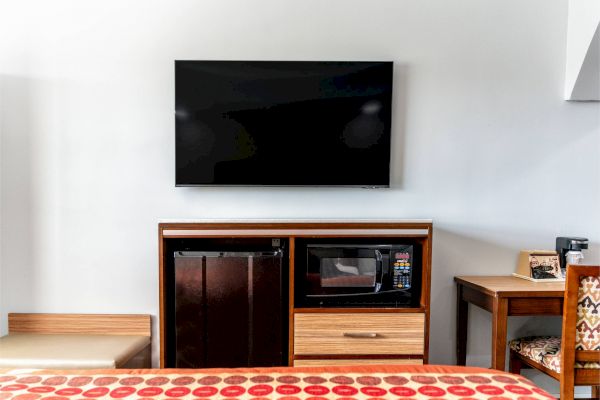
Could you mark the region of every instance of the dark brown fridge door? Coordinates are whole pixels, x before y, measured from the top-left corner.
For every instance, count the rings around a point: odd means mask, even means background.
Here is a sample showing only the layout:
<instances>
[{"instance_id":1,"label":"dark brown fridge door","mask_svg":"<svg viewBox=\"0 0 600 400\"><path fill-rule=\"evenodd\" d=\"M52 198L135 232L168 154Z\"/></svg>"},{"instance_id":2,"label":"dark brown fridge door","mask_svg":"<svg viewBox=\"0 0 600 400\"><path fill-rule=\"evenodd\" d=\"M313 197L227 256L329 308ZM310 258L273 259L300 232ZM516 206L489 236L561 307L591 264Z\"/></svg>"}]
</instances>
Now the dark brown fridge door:
<instances>
[{"instance_id":1,"label":"dark brown fridge door","mask_svg":"<svg viewBox=\"0 0 600 400\"><path fill-rule=\"evenodd\" d=\"M287 345L284 332L282 269L282 251L258 252L175 252L175 339L176 355L175 366L179 368L268 366L286 365L285 349Z\"/></svg>"}]
</instances>

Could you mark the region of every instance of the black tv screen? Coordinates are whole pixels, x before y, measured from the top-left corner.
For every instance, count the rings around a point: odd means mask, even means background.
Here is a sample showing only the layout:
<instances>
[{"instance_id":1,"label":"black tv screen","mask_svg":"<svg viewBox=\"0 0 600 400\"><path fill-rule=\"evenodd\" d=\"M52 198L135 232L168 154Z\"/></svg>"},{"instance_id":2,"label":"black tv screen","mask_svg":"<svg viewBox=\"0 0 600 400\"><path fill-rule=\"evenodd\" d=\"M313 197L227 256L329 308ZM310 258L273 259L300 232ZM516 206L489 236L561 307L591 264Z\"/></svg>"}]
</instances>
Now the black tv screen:
<instances>
[{"instance_id":1,"label":"black tv screen","mask_svg":"<svg viewBox=\"0 0 600 400\"><path fill-rule=\"evenodd\" d=\"M393 62L268 61L175 61L176 168L176 186L216 185L315 186L341 186L388 187L390 178L390 141Z\"/></svg>"}]
</instances>

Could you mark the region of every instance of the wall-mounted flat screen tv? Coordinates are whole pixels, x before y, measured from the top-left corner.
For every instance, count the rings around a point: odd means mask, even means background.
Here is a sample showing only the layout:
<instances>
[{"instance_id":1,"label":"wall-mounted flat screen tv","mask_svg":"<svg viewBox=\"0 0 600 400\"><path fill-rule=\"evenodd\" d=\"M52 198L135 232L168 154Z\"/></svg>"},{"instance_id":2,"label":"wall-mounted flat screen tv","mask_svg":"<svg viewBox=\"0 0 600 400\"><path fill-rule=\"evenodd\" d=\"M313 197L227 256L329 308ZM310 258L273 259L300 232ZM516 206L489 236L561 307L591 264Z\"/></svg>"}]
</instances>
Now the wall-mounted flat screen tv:
<instances>
[{"instance_id":1,"label":"wall-mounted flat screen tv","mask_svg":"<svg viewBox=\"0 0 600 400\"><path fill-rule=\"evenodd\" d=\"M285 61L175 61L176 186L230 185L249 186L337 186L388 187L390 179L390 146L393 70L393 62Z\"/></svg>"}]
</instances>

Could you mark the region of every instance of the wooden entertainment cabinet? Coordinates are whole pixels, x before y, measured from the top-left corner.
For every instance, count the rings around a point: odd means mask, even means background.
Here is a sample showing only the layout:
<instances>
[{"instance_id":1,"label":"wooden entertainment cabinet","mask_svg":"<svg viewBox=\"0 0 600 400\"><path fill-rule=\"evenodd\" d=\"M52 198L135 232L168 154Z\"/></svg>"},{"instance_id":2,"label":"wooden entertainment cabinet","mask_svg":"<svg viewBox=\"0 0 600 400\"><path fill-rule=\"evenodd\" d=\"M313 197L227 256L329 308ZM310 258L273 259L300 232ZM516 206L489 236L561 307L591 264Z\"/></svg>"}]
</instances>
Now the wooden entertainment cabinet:
<instances>
[{"instance_id":1,"label":"wooden entertainment cabinet","mask_svg":"<svg viewBox=\"0 0 600 400\"><path fill-rule=\"evenodd\" d=\"M168 363L167 344L169 332L167 328L169 310L168 289L169 258L174 256L168 252L168 241L183 239L208 239L212 240L278 238L287 241L286 266L289 270L287 305L289 322L288 329L288 349L287 364L291 366L362 364L419 364L428 363L432 232L432 220L409 220L385 222L360 220L344 221L279 221L255 220L234 222L208 221L178 222L163 222L159 224L159 290L160 312L160 368L173 367ZM297 308L294 303L294 284L297 238L327 238L343 240L350 238L386 239L405 238L419 244L421 264L421 284L419 306L408 308L377 307L343 308Z\"/></svg>"}]
</instances>

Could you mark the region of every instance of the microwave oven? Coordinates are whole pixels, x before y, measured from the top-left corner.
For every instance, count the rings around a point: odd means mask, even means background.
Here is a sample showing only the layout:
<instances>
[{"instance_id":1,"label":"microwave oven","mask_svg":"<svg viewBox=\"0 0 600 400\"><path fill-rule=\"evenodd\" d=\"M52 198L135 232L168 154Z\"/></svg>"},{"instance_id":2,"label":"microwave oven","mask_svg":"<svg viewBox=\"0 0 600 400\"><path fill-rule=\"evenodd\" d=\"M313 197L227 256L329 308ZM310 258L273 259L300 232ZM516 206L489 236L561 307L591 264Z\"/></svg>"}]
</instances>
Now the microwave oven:
<instances>
[{"instance_id":1,"label":"microwave oven","mask_svg":"<svg viewBox=\"0 0 600 400\"><path fill-rule=\"evenodd\" d=\"M305 254L301 258L300 265L296 265L295 289L296 307L419 307L421 283L421 267L418 252L412 244L309 244L305 245Z\"/></svg>"}]
</instances>

